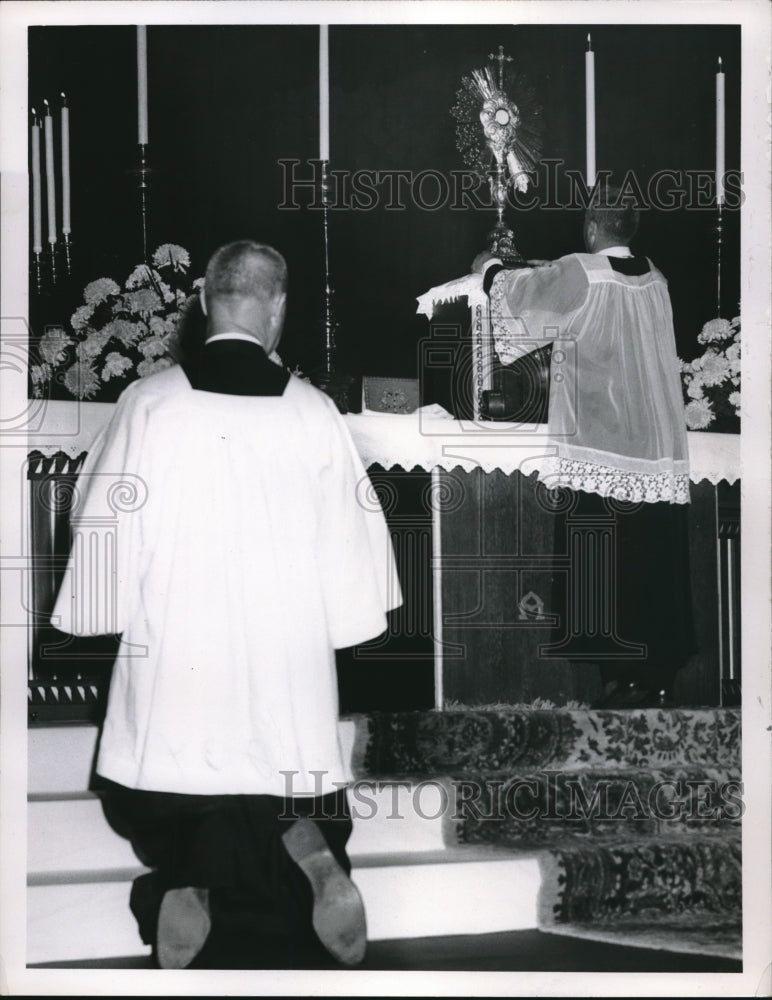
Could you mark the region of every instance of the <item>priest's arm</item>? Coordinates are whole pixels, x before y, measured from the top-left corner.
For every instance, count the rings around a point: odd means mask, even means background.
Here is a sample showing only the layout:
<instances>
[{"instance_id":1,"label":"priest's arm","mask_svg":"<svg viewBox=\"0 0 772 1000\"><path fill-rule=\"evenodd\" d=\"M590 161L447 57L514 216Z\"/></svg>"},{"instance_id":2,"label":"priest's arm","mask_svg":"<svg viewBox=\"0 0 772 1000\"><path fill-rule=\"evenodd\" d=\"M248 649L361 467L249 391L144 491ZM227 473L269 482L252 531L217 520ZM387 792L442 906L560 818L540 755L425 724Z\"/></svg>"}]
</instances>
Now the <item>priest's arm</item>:
<instances>
[{"instance_id":1,"label":"priest's arm","mask_svg":"<svg viewBox=\"0 0 772 1000\"><path fill-rule=\"evenodd\" d=\"M506 269L492 259L484 269L483 288L489 293L492 331L497 354L504 364L511 364L522 356L552 343L557 339L571 336L572 322L586 301L589 289L588 278L574 254L552 262L541 263L533 268Z\"/></svg>"}]
</instances>

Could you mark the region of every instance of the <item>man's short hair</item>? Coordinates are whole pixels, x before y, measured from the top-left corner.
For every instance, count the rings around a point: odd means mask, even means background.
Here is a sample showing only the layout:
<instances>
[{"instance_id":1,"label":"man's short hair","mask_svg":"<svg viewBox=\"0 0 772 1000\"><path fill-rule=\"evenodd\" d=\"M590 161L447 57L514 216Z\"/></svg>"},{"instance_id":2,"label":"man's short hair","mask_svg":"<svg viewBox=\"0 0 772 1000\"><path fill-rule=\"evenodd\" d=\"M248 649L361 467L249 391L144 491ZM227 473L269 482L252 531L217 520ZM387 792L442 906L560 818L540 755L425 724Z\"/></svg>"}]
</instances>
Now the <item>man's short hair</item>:
<instances>
[{"instance_id":1,"label":"man's short hair","mask_svg":"<svg viewBox=\"0 0 772 1000\"><path fill-rule=\"evenodd\" d=\"M609 186L600 186L594 191L589 205L586 211L586 222L594 221L600 231L620 245L628 245L636 235L639 222L639 212L631 195L623 194L621 188Z\"/></svg>"},{"instance_id":2,"label":"man's short hair","mask_svg":"<svg viewBox=\"0 0 772 1000\"><path fill-rule=\"evenodd\" d=\"M285 292L287 283L287 265L281 254L271 247L249 240L241 240L221 246L211 257L206 268L204 286L207 303L220 299L255 298L267 303Z\"/></svg>"}]
</instances>

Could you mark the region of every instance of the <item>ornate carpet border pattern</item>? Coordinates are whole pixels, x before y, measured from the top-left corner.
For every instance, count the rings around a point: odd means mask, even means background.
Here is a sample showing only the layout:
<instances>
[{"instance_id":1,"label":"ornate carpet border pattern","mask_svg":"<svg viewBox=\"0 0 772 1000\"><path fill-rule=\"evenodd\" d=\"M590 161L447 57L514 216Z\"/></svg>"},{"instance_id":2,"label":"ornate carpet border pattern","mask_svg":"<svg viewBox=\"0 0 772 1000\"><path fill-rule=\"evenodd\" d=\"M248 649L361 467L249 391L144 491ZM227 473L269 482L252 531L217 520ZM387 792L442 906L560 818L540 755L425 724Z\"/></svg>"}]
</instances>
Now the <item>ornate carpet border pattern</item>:
<instances>
[{"instance_id":1,"label":"ornate carpet border pattern","mask_svg":"<svg viewBox=\"0 0 772 1000\"><path fill-rule=\"evenodd\" d=\"M360 741L354 757L355 775L361 777L451 774L455 776L521 772L549 768L577 769L590 768L668 768L681 765L715 769L733 774L739 772L741 753L741 710L708 708L619 711L565 710L477 710L436 712L378 713L360 718Z\"/></svg>"},{"instance_id":2,"label":"ornate carpet border pattern","mask_svg":"<svg viewBox=\"0 0 772 1000\"><path fill-rule=\"evenodd\" d=\"M679 942L682 949L738 957L742 922L742 882L741 845L739 833L717 837L664 838L602 846L565 848L550 852L542 859L543 885L539 904L541 925L547 929L564 927L566 933L581 932L583 936L610 939L610 934L629 935L640 945L654 946Z\"/></svg>"}]
</instances>

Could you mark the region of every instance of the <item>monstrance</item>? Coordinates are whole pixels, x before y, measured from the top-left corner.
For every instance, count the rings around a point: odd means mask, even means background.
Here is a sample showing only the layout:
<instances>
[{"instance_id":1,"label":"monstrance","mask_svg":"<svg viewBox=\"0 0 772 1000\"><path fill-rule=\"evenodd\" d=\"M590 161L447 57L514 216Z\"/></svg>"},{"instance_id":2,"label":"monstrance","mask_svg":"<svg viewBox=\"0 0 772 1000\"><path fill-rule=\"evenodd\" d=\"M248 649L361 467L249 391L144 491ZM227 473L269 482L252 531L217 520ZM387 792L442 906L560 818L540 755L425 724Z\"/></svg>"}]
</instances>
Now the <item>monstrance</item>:
<instances>
[{"instance_id":1,"label":"monstrance","mask_svg":"<svg viewBox=\"0 0 772 1000\"><path fill-rule=\"evenodd\" d=\"M536 103L533 92L521 75L506 64L512 63L512 57L505 55L503 46L498 46L498 55L488 54L489 62L498 64L495 69L491 65L473 70L470 76L463 77L451 114L456 118L457 146L466 165L482 179L488 179L498 220L489 235L488 249L509 266L525 263L516 246L514 232L503 221L509 188L525 192L530 182L529 172L534 170L540 155L541 109Z\"/></svg>"}]
</instances>

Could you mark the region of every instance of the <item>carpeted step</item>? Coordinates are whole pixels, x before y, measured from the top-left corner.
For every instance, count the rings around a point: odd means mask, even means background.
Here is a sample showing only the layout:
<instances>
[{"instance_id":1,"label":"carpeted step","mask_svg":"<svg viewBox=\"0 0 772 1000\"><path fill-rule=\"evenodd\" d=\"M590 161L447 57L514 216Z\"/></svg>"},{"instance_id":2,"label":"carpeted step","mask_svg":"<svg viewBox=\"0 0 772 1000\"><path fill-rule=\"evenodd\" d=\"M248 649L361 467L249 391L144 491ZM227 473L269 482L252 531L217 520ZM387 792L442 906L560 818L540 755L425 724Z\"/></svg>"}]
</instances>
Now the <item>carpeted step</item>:
<instances>
[{"instance_id":1,"label":"carpeted step","mask_svg":"<svg viewBox=\"0 0 772 1000\"><path fill-rule=\"evenodd\" d=\"M456 840L463 844L487 843L526 848L543 846L575 838L578 844L610 838L700 833L725 834L739 830L743 810L741 780L717 769L681 765L665 768L545 770L507 775L450 778L445 782L454 800L453 818L456 825Z\"/></svg>"},{"instance_id":2,"label":"carpeted step","mask_svg":"<svg viewBox=\"0 0 772 1000\"><path fill-rule=\"evenodd\" d=\"M539 906L541 927L609 941L626 927L631 938L642 946L662 947L669 929L672 940L680 939L682 949L739 958L742 921L742 881L741 840L739 831L711 836L657 837L638 840L621 840L612 844L587 844L565 843L542 857L542 887Z\"/></svg>"},{"instance_id":3,"label":"carpeted step","mask_svg":"<svg viewBox=\"0 0 772 1000\"><path fill-rule=\"evenodd\" d=\"M474 776L545 769L614 768L658 768L685 765L738 773L741 753L741 712L737 709L665 709L610 711L514 708L510 709L384 713L355 717L359 740L354 760L358 776L437 775Z\"/></svg>"}]
</instances>

